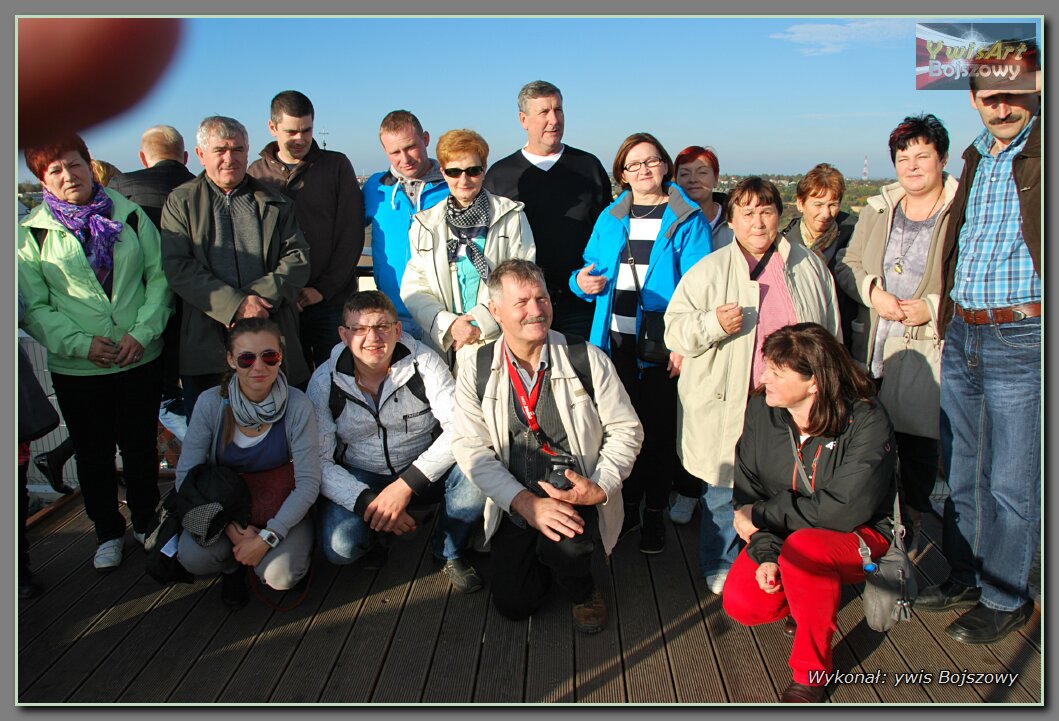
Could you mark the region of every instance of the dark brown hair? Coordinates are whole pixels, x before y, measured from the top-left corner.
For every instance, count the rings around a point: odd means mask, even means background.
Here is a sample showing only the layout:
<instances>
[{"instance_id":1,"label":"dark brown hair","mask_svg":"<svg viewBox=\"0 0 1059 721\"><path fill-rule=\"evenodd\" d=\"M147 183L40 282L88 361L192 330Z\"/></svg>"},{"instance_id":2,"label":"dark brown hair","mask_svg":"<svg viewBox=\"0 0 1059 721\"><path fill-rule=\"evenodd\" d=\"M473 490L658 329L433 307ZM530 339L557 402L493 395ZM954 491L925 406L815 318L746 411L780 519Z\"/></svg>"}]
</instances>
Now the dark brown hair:
<instances>
[{"instance_id":1,"label":"dark brown hair","mask_svg":"<svg viewBox=\"0 0 1059 721\"><path fill-rule=\"evenodd\" d=\"M344 324L351 314L372 311L384 312L394 321L398 320L398 313L390 298L380 291L376 290L357 291L349 297L343 307L342 319Z\"/></svg>"},{"instance_id":2,"label":"dark brown hair","mask_svg":"<svg viewBox=\"0 0 1059 721\"><path fill-rule=\"evenodd\" d=\"M809 415L807 433L814 436L836 436L848 425L850 413L849 402L855 400L873 402L876 395L875 385L865 372L852 359L847 351L827 329L817 323L800 323L783 327L770 334L763 343L762 352L765 360L798 373L805 379L815 378L817 390ZM757 394L765 392L762 385L753 391Z\"/></svg>"},{"instance_id":3,"label":"dark brown hair","mask_svg":"<svg viewBox=\"0 0 1059 721\"><path fill-rule=\"evenodd\" d=\"M44 174L49 165L71 151L75 151L81 155L86 164L90 164L92 159L84 141L80 136L75 134L46 145L26 148L24 154L27 167L42 182Z\"/></svg>"},{"instance_id":4,"label":"dark brown hair","mask_svg":"<svg viewBox=\"0 0 1059 721\"><path fill-rule=\"evenodd\" d=\"M896 162L896 152L905 150L916 140L932 145L940 158L946 158L950 143L948 133L941 121L932 114L926 114L917 116L908 116L891 132L889 139L889 146L892 162Z\"/></svg>"},{"instance_id":5,"label":"dark brown hair","mask_svg":"<svg viewBox=\"0 0 1059 721\"><path fill-rule=\"evenodd\" d=\"M666 183L672 180L674 169L672 159L655 136L646 132L639 132L631 135L623 141L615 156L612 169L612 174L615 182L619 184L624 190L629 190L630 186L622 178L628 154L637 144L648 143L655 147L659 156L666 165L666 169L661 182Z\"/></svg>"},{"instance_id":6,"label":"dark brown hair","mask_svg":"<svg viewBox=\"0 0 1059 721\"><path fill-rule=\"evenodd\" d=\"M734 215L735 206L748 205L755 197L760 205L771 205L776 208L778 216L783 214L783 202L779 191L773 183L758 176L750 176L740 181L728 194L728 201L726 209L726 218L730 223Z\"/></svg>"}]
</instances>

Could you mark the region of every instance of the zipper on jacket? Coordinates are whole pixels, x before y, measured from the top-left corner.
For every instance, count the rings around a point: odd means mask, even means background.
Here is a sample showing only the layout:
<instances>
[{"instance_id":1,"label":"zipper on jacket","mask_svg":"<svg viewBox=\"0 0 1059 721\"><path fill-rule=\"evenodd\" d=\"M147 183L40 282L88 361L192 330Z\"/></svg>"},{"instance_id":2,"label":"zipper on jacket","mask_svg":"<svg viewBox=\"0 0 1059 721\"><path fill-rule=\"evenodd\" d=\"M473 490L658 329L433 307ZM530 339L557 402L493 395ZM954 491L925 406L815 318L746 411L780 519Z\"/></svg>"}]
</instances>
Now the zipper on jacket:
<instances>
[{"instance_id":1,"label":"zipper on jacket","mask_svg":"<svg viewBox=\"0 0 1059 721\"><path fill-rule=\"evenodd\" d=\"M361 400L354 397L347 396L348 400L361 406L371 414L377 425L378 434L381 438L383 443L384 456L387 466L391 473L396 475L398 472L393 465L389 454L387 429L381 422L379 413ZM385 398L380 403L379 409L381 410L383 404L391 398L395 397L396 392ZM406 419L406 430L407 428L407 417Z\"/></svg>"}]
</instances>

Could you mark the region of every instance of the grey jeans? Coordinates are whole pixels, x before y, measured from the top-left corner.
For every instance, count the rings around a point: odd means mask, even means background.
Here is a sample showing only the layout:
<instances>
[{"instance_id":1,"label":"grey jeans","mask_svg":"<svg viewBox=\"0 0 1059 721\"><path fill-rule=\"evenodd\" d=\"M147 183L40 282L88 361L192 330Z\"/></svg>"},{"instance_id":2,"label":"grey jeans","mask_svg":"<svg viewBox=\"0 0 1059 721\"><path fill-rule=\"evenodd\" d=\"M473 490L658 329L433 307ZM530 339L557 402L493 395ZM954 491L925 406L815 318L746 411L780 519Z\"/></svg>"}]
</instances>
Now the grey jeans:
<instances>
[{"instance_id":1,"label":"grey jeans","mask_svg":"<svg viewBox=\"0 0 1059 721\"><path fill-rule=\"evenodd\" d=\"M288 590L306 575L309 569L313 538L312 519L307 516L294 526L277 547L268 551L254 569L259 579L275 590ZM221 573L232 573L240 567L232 553L233 545L225 534L210 546L201 547L185 529L181 534L178 544L178 560L189 572L197 576L209 576Z\"/></svg>"}]
</instances>

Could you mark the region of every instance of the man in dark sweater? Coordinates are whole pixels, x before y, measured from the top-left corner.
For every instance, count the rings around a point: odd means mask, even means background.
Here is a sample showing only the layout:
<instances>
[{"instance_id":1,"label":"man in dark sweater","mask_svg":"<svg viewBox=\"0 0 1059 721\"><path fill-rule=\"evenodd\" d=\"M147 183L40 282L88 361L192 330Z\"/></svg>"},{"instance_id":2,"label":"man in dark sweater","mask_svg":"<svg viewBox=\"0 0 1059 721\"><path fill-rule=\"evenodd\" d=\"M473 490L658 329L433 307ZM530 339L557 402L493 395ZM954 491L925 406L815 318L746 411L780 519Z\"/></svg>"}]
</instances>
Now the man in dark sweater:
<instances>
[{"instance_id":1,"label":"man in dark sweater","mask_svg":"<svg viewBox=\"0 0 1059 721\"><path fill-rule=\"evenodd\" d=\"M186 166L188 158L183 137L173 126L159 125L147 129L142 135L139 156L144 169L116 175L107 186L141 206L154 224L160 227L162 208L171 190L196 177ZM171 415L165 424L181 441L187 426L177 416L184 416L183 394L179 382L179 332L182 313L182 300L175 296L175 313L170 317L163 334L164 345L162 355L163 376L161 410Z\"/></svg>"},{"instance_id":2,"label":"man in dark sweater","mask_svg":"<svg viewBox=\"0 0 1059 721\"><path fill-rule=\"evenodd\" d=\"M568 280L572 271L583 266L583 253L597 217L612 200L611 183L604 168L595 156L562 143L565 123L561 92L556 86L545 81L535 81L524 85L518 96L519 120L527 135L527 143L523 148L495 163L487 172L485 186L489 192L523 202L536 244L537 264L543 269L554 312L553 328L558 331L587 338L591 327L593 306L569 292Z\"/></svg>"},{"instance_id":3,"label":"man in dark sweater","mask_svg":"<svg viewBox=\"0 0 1059 721\"><path fill-rule=\"evenodd\" d=\"M310 248L310 275L308 283L301 291L296 304L300 314L300 339L304 356L313 368L327 361L331 350L339 341L337 327L342 324L342 308L345 301L357 288L356 269L364 244L364 207L362 194L353 166L344 154L321 149L313 138L314 108L310 100L299 91L289 90L278 94L272 99L269 131L275 139L260 152L261 157L249 166L246 173L295 201L294 208L298 224Z\"/></svg>"}]
</instances>

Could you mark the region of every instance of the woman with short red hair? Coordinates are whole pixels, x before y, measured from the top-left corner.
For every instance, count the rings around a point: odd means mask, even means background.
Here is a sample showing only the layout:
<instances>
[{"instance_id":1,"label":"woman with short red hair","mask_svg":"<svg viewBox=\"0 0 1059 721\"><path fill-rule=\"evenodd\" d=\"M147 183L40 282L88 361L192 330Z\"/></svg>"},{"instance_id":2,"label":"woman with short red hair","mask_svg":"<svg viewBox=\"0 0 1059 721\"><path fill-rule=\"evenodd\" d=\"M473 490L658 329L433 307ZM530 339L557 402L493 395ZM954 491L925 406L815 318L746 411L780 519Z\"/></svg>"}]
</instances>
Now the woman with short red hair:
<instances>
[{"instance_id":1,"label":"woman with short red hair","mask_svg":"<svg viewBox=\"0 0 1059 721\"><path fill-rule=\"evenodd\" d=\"M42 183L44 201L19 224L17 248L19 290L26 304L22 328L48 349L47 361L59 406L74 445L79 482L87 514L94 524L98 543L93 565L102 572L116 568L122 561L125 521L118 509L115 445L121 449L128 507L131 513L135 538L141 543L154 524L158 492L157 414L161 388L161 333L172 311L172 294L162 271L158 230L139 206L100 185L93 177L90 154L83 140L75 135L45 146L26 148L26 165Z\"/></svg>"}]
</instances>

